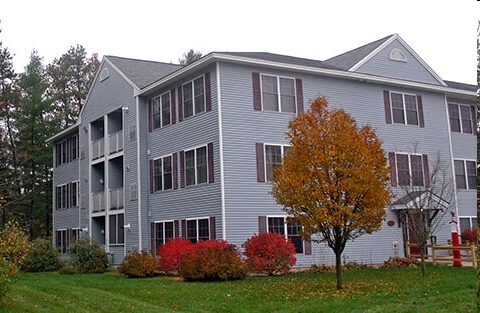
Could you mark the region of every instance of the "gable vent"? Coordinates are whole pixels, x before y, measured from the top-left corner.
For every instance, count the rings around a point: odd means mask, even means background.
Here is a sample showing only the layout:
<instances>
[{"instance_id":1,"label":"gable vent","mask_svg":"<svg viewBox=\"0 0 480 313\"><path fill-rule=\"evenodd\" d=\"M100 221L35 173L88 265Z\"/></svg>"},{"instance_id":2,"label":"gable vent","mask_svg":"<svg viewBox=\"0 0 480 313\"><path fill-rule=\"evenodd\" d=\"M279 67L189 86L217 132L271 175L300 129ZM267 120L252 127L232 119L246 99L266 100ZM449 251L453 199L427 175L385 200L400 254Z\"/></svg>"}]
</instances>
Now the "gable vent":
<instances>
[{"instance_id":1,"label":"gable vent","mask_svg":"<svg viewBox=\"0 0 480 313\"><path fill-rule=\"evenodd\" d=\"M391 50L389 58L391 60L399 61L403 62L407 62L407 57L405 53L405 52L400 49L396 48L395 48Z\"/></svg>"},{"instance_id":2,"label":"gable vent","mask_svg":"<svg viewBox=\"0 0 480 313\"><path fill-rule=\"evenodd\" d=\"M104 68L101 73L100 77L100 81L102 81L108 78L109 76L109 72L108 68Z\"/></svg>"}]
</instances>

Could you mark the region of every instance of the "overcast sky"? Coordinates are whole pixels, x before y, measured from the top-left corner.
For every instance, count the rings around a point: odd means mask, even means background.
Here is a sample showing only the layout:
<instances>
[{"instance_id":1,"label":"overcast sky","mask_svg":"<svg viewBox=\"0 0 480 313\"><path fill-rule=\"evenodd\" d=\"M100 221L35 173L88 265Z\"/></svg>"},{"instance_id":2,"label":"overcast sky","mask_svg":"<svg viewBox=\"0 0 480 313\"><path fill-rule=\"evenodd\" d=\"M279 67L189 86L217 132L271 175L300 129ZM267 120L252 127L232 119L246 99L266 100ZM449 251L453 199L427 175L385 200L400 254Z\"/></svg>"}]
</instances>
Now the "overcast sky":
<instances>
[{"instance_id":1,"label":"overcast sky","mask_svg":"<svg viewBox=\"0 0 480 313\"><path fill-rule=\"evenodd\" d=\"M214 51L262 51L320 60L324 60L394 33L399 34L422 59L443 79L476 84L476 34L480 11L480 5L472 0L455 1L451 0L355 1L298 0L290 1L246 0L239 1L157 0L114 1L102 0L61 1L53 0L16 0L3 2L0 7L0 40L14 57L13 61L16 72L21 72L28 63L31 52L36 49L46 64L66 53L70 47L79 44L85 48L88 54L109 55L157 61L177 63L182 54L192 48L205 54Z\"/></svg>"}]
</instances>

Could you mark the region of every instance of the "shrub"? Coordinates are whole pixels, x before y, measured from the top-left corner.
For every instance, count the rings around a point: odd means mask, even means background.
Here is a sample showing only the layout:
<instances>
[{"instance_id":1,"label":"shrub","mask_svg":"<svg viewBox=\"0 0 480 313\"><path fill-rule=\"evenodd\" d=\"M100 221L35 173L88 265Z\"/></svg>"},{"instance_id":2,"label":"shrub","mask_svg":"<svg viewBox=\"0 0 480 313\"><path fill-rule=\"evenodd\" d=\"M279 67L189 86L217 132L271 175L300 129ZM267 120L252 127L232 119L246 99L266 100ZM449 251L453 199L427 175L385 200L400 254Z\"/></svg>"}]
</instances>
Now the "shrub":
<instances>
[{"instance_id":1,"label":"shrub","mask_svg":"<svg viewBox=\"0 0 480 313\"><path fill-rule=\"evenodd\" d=\"M104 251L98 243L94 241L90 242L90 239L85 237L77 240L69 247L69 252L71 260L69 265L73 267L77 273L102 273L106 271L109 266L107 253Z\"/></svg>"},{"instance_id":2,"label":"shrub","mask_svg":"<svg viewBox=\"0 0 480 313\"><path fill-rule=\"evenodd\" d=\"M247 269L238 252L234 246L224 241L210 240L206 241L201 241L197 243L194 250L185 254L183 261L179 269L179 273L186 281L211 281L244 279L247 274Z\"/></svg>"},{"instance_id":3,"label":"shrub","mask_svg":"<svg viewBox=\"0 0 480 313\"><path fill-rule=\"evenodd\" d=\"M193 243L188 240L177 238L168 240L165 244L159 246L158 251L159 261L158 259L159 269L167 273L177 272L182 263L185 254L192 251L195 247Z\"/></svg>"},{"instance_id":4,"label":"shrub","mask_svg":"<svg viewBox=\"0 0 480 313\"><path fill-rule=\"evenodd\" d=\"M286 240L283 235L276 233L262 233L251 237L245 242L245 249L244 254L246 258L246 262L251 271L268 275L281 274L287 274L296 261L295 254L295 248L293 244L290 240Z\"/></svg>"},{"instance_id":5,"label":"shrub","mask_svg":"<svg viewBox=\"0 0 480 313\"><path fill-rule=\"evenodd\" d=\"M384 264L379 267L382 268L404 268L417 267L420 263L420 261L412 257L404 257L406 258L395 256L397 257L391 257L383 263Z\"/></svg>"},{"instance_id":6,"label":"shrub","mask_svg":"<svg viewBox=\"0 0 480 313\"><path fill-rule=\"evenodd\" d=\"M313 273L317 274L322 273L330 273L335 272L335 267L333 266L329 266L324 264L316 265L318 264L314 264L312 265L311 265L308 271L309 273Z\"/></svg>"},{"instance_id":7,"label":"shrub","mask_svg":"<svg viewBox=\"0 0 480 313\"><path fill-rule=\"evenodd\" d=\"M150 277L154 276L158 274L158 262L156 257L144 250L140 252L136 251L131 252L127 255L122 262L122 264L118 267L118 271L122 274L128 277Z\"/></svg>"},{"instance_id":8,"label":"shrub","mask_svg":"<svg viewBox=\"0 0 480 313\"><path fill-rule=\"evenodd\" d=\"M50 240L41 238L36 238L33 242L32 248L26 258L21 265L21 270L25 272L41 272L54 271L59 269L61 265L59 258L59 253Z\"/></svg>"},{"instance_id":9,"label":"shrub","mask_svg":"<svg viewBox=\"0 0 480 313\"><path fill-rule=\"evenodd\" d=\"M468 241L471 243L475 244L477 241L477 229L475 228L468 228L470 229L466 229L461 232L461 237L464 241Z\"/></svg>"},{"instance_id":10,"label":"shrub","mask_svg":"<svg viewBox=\"0 0 480 313\"><path fill-rule=\"evenodd\" d=\"M0 258L4 257L6 261L11 263L14 267L13 268L14 275L15 274L22 261L26 258L30 250L32 245L28 239L26 232L22 229L18 223L9 221L1 231L0 229Z\"/></svg>"},{"instance_id":11,"label":"shrub","mask_svg":"<svg viewBox=\"0 0 480 313\"><path fill-rule=\"evenodd\" d=\"M0 256L0 303L4 297L5 297L8 290L10 281L15 272L14 267L14 265L9 262L3 257Z\"/></svg>"}]
</instances>

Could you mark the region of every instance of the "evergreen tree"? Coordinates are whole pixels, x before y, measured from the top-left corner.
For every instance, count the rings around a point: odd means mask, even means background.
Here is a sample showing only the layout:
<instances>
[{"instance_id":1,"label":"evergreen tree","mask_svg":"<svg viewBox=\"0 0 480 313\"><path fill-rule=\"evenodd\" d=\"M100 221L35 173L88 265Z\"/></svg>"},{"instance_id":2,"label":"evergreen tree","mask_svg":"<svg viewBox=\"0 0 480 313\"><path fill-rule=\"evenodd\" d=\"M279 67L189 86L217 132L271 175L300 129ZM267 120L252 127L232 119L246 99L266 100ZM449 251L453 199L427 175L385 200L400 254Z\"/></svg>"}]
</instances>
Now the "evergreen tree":
<instances>
[{"instance_id":1,"label":"evergreen tree","mask_svg":"<svg viewBox=\"0 0 480 313\"><path fill-rule=\"evenodd\" d=\"M47 68L47 72L50 84L48 92L54 101L55 113L60 119L60 129L67 128L75 123L83 106L96 73L100 65L97 54L93 54L90 58L87 58L86 50L80 45L71 48L59 58L54 60Z\"/></svg>"}]
</instances>

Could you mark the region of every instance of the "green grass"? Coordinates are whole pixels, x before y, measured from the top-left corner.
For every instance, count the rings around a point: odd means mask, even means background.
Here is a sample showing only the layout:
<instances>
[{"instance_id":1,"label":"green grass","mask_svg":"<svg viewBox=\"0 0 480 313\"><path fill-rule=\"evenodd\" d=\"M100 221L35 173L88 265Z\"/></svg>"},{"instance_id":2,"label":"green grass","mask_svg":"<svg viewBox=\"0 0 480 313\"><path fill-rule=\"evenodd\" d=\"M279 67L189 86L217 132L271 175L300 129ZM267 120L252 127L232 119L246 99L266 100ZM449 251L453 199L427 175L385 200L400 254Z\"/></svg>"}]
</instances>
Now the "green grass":
<instances>
[{"instance_id":1,"label":"green grass","mask_svg":"<svg viewBox=\"0 0 480 313\"><path fill-rule=\"evenodd\" d=\"M344 273L345 288L341 291L335 289L335 273L317 274L300 273L273 277L250 277L242 281L203 283L186 283L172 277L160 277L145 279L127 279L113 272L104 274L64 275L49 273L20 274L11 285L6 304L0 304L0 312L132 312L321 312L391 312L453 312L457 313L477 311L476 291L476 270L471 268L438 267L428 266L428 277L422 277L418 268L410 269L372 269L350 270Z\"/></svg>"}]
</instances>

